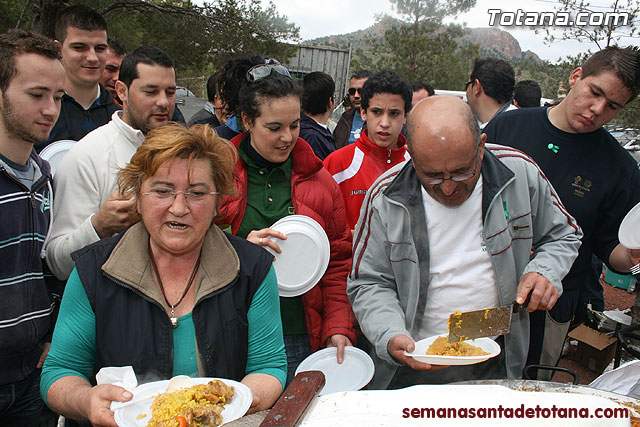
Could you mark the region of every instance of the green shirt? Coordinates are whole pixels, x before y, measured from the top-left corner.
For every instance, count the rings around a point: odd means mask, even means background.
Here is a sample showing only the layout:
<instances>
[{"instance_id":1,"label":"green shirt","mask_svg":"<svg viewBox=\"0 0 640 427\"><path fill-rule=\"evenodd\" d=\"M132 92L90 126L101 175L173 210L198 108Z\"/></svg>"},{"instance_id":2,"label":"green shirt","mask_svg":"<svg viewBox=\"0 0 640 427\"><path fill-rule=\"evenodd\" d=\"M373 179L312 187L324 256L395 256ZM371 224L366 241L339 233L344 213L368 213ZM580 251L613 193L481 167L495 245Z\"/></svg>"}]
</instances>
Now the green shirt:
<instances>
[{"instance_id":1,"label":"green shirt","mask_svg":"<svg viewBox=\"0 0 640 427\"><path fill-rule=\"evenodd\" d=\"M248 183L247 188L247 203L246 210L237 234L240 237L246 238L251 231L270 227L273 223L286 216L294 214L294 209L291 197L291 178L292 160L290 156L281 166L271 169L258 167L249 157L247 153L247 146L250 142L249 135L239 144L238 154L247 166ZM284 335L307 334L306 326L301 296L291 298L280 298L280 304Z\"/></svg>"},{"instance_id":2,"label":"green shirt","mask_svg":"<svg viewBox=\"0 0 640 427\"><path fill-rule=\"evenodd\" d=\"M173 329L174 356L173 361L173 376L184 375L192 377L198 377L198 371L195 339L195 328L192 317L192 312L178 318L178 326Z\"/></svg>"}]
</instances>

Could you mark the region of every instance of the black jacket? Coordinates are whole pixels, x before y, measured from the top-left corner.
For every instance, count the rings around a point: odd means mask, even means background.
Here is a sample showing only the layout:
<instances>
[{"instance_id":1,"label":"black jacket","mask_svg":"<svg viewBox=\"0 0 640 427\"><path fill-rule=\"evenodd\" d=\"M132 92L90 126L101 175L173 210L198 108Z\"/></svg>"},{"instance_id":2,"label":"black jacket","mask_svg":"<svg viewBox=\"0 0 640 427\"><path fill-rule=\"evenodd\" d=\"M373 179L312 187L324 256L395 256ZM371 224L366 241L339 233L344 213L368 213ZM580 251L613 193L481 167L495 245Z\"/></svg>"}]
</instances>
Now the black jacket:
<instances>
[{"instance_id":1,"label":"black jacket","mask_svg":"<svg viewBox=\"0 0 640 427\"><path fill-rule=\"evenodd\" d=\"M105 366L132 366L138 378L154 379L171 377L173 369L173 337L171 323L161 303L130 284L116 278L105 271L113 271L131 276L137 273L138 277L131 277L131 283L142 280L149 263L144 262L140 272L123 265L129 258L120 255L120 260L109 257L124 234L92 244L72 254L80 278L95 316L96 328L96 371ZM227 272L211 275L207 268L212 268L210 262L205 265L208 253L211 260L213 250L205 241L200 269L203 277L215 276L212 280L236 276L210 292L196 296L197 300L192 312L201 374L207 377L223 377L239 381L244 377L247 359L248 329L247 315L253 296L271 268L273 257L267 252L243 239L225 233L226 238L239 259L239 271L234 270L232 265ZM138 252L129 257L133 266L137 259L148 259L148 255ZM148 243L141 242L140 246L146 248ZM111 267L105 266L108 259Z\"/></svg>"},{"instance_id":2,"label":"black jacket","mask_svg":"<svg viewBox=\"0 0 640 427\"><path fill-rule=\"evenodd\" d=\"M96 101L86 110L69 95L64 94L62 98L61 108L59 117L51 132L48 140L44 142L35 143L36 152L40 152L45 147L54 141L65 140L71 140L78 141L91 131L109 122L114 112L122 109L119 105L115 103L110 93L100 83L100 95Z\"/></svg>"},{"instance_id":3,"label":"black jacket","mask_svg":"<svg viewBox=\"0 0 640 427\"><path fill-rule=\"evenodd\" d=\"M336 150L335 139L329 130L321 126L313 119L304 114L301 114L300 128L300 132L299 136L306 141L311 147L316 155L322 160L323 160L332 152Z\"/></svg>"}]
</instances>

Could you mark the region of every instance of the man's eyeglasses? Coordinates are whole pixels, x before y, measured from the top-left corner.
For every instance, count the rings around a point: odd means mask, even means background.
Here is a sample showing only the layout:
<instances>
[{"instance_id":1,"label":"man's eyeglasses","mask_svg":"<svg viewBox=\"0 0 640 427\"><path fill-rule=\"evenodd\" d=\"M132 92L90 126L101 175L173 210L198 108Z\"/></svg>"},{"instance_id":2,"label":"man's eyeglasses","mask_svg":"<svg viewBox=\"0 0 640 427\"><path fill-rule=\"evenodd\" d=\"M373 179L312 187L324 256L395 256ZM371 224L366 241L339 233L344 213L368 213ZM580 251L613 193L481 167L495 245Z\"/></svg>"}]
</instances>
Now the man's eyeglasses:
<instances>
[{"instance_id":1,"label":"man's eyeglasses","mask_svg":"<svg viewBox=\"0 0 640 427\"><path fill-rule=\"evenodd\" d=\"M220 194L217 192L208 192L196 190L178 191L167 188L155 188L147 192L139 193L143 196L149 196L152 203L158 206L168 206L172 204L178 194L183 194L186 202L192 205L197 205L202 204L207 201L209 195Z\"/></svg>"},{"instance_id":2,"label":"man's eyeglasses","mask_svg":"<svg viewBox=\"0 0 640 427\"><path fill-rule=\"evenodd\" d=\"M430 185L438 185L442 184L445 180L450 180L454 182L460 182L468 180L472 178L476 175L477 171L477 160L479 152L479 145L478 143L474 160L474 168L472 172L470 172L458 175L453 175L448 178L441 178L419 177L420 181L425 184Z\"/></svg>"},{"instance_id":3,"label":"man's eyeglasses","mask_svg":"<svg viewBox=\"0 0 640 427\"><path fill-rule=\"evenodd\" d=\"M356 93L357 92L360 94L362 94L362 88L350 88L349 87L348 92L351 96L354 96Z\"/></svg>"},{"instance_id":4,"label":"man's eyeglasses","mask_svg":"<svg viewBox=\"0 0 640 427\"><path fill-rule=\"evenodd\" d=\"M468 88L468 86L473 84L474 82L474 80L471 80L465 83L465 92Z\"/></svg>"},{"instance_id":5,"label":"man's eyeglasses","mask_svg":"<svg viewBox=\"0 0 640 427\"><path fill-rule=\"evenodd\" d=\"M256 82L270 76L273 71L274 71L284 76L291 78L291 76L287 68L279 63L271 63L267 64L263 64L257 65L251 68L247 73L247 80L250 82Z\"/></svg>"}]
</instances>

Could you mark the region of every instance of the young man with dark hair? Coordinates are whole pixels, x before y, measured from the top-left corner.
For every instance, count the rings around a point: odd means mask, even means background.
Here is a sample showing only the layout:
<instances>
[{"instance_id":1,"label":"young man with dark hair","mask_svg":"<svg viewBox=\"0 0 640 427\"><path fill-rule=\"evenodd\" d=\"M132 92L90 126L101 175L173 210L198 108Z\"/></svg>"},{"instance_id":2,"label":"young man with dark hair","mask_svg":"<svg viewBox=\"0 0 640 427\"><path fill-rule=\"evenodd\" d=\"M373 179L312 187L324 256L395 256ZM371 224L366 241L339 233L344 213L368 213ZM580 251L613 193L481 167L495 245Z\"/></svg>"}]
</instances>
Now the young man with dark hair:
<instances>
[{"instance_id":1,"label":"young man with dark hair","mask_svg":"<svg viewBox=\"0 0 640 427\"><path fill-rule=\"evenodd\" d=\"M339 148L353 143L359 138L365 122L361 119L360 108L362 97L362 88L364 84L371 75L371 72L367 70L360 70L352 75L349 83L348 94L352 108L343 113L334 130L333 135L336 141L336 147Z\"/></svg>"},{"instance_id":2,"label":"young man with dark hair","mask_svg":"<svg viewBox=\"0 0 640 427\"><path fill-rule=\"evenodd\" d=\"M113 114L111 121L90 133L71 148L59 165L54 184L56 200L51 238L46 247L47 260L53 272L61 280L67 279L74 266L71 253L89 244L127 229L132 223L129 210L136 200L122 198L117 192L116 176L119 169L124 167L140 145L149 131L165 124L171 119L174 110L176 87L174 66L170 57L163 50L143 45L124 57L116 87L118 95L123 102L123 109Z\"/></svg>"},{"instance_id":3,"label":"young man with dark hair","mask_svg":"<svg viewBox=\"0 0 640 427\"><path fill-rule=\"evenodd\" d=\"M494 58L476 59L468 82L466 84L466 93L467 101L472 110L479 119L481 130L495 117L505 111L517 108L511 104L512 95L515 83L515 74L511 65L507 62L503 60Z\"/></svg>"},{"instance_id":4,"label":"young man with dark hair","mask_svg":"<svg viewBox=\"0 0 640 427\"><path fill-rule=\"evenodd\" d=\"M224 105L220 97L219 90L219 81L221 73L219 72L210 76L207 81L207 95L208 101L206 105L192 116L188 122L188 126L196 124L208 124L214 128L219 126L226 121L226 115Z\"/></svg>"},{"instance_id":5,"label":"young man with dark hair","mask_svg":"<svg viewBox=\"0 0 640 427\"><path fill-rule=\"evenodd\" d=\"M327 126L329 118L334 108L334 98L335 84L331 76L323 72L313 72L304 76L303 83L303 93L301 101L302 112L300 126L300 137L307 141L317 156L323 160L332 152L336 149L334 138Z\"/></svg>"},{"instance_id":6,"label":"young man with dark hair","mask_svg":"<svg viewBox=\"0 0 640 427\"><path fill-rule=\"evenodd\" d=\"M59 140L72 140L77 141L94 129L105 124L111 119L111 115L119 108L114 102L111 95L100 83L107 56L107 24L98 13L84 5L74 5L63 10L56 20L56 41L61 47L63 65L65 69L65 94L63 98L60 116L47 141L36 143L36 150L40 151L51 142Z\"/></svg>"},{"instance_id":7,"label":"young man with dark hair","mask_svg":"<svg viewBox=\"0 0 640 427\"><path fill-rule=\"evenodd\" d=\"M65 72L60 60L60 49L54 42L41 35L20 30L12 30L0 36L0 224L0 284L0 378L1 424L9 426L37 426L43 404L39 395L40 369L47 355L55 321L53 296L56 291L45 284L45 269L42 248L49 231L52 196L50 166L33 151L34 143L47 139L59 115L61 99L64 93Z\"/></svg>"},{"instance_id":8,"label":"young man with dark hair","mask_svg":"<svg viewBox=\"0 0 640 427\"><path fill-rule=\"evenodd\" d=\"M626 214L640 199L640 172L635 161L603 127L619 113L623 107L634 99L640 90L640 49L636 47L609 47L592 55L583 65L572 72L569 79L570 92L559 104L551 107L529 108L503 114L485 128L487 141L515 147L533 158L553 185L569 213L574 216L584 232L578 257L563 282L563 294L551 311L531 313L531 343L529 349L529 363L551 365L557 364L572 317L583 300L599 301L603 309L602 289L589 289L592 252L612 270L625 273L637 262L640 251L629 251L620 244L618 238L619 225Z\"/></svg>"},{"instance_id":9,"label":"young man with dark hair","mask_svg":"<svg viewBox=\"0 0 640 427\"><path fill-rule=\"evenodd\" d=\"M416 105L419 101L423 99L434 95L435 92L432 86L424 82L420 81L414 81L411 86L413 93L412 103L412 107Z\"/></svg>"},{"instance_id":10,"label":"young man with dark hair","mask_svg":"<svg viewBox=\"0 0 640 427\"><path fill-rule=\"evenodd\" d=\"M413 92L406 81L394 71L384 70L370 77L362 88L361 117L367 126L355 143L339 149L328 156L324 162L324 166L332 175L340 187L346 206L348 223L353 230L359 218L361 205L370 186L382 173L397 164L410 158L406 150L406 139L401 132L411 105Z\"/></svg>"},{"instance_id":11,"label":"young man with dark hair","mask_svg":"<svg viewBox=\"0 0 640 427\"><path fill-rule=\"evenodd\" d=\"M118 80L119 72L122 61L127 53L125 47L118 41L112 37L108 37L107 42L108 46L107 51L106 64L100 82L110 93L115 103L121 106L121 102L119 102L115 88L115 82Z\"/></svg>"},{"instance_id":12,"label":"young man with dark hair","mask_svg":"<svg viewBox=\"0 0 640 427\"><path fill-rule=\"evenodd\" d=\"M513 96L513 104L518 108L525 108L540 107L540 103L542 95L540 87L538 83L532 80L524 80L517 83L514 89Z\"/></svg>"}]
</instances>

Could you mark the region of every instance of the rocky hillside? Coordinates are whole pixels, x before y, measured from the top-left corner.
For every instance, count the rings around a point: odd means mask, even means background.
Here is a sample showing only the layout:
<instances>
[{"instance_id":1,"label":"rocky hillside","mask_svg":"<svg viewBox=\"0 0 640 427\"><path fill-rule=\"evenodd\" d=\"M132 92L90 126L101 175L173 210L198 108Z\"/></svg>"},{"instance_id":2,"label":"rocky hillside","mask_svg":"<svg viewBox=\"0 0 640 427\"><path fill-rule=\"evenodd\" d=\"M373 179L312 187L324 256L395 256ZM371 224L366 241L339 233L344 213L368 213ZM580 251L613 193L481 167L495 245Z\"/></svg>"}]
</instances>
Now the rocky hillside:
<instances>
[{"instance_id":1,"label":"rocky hillside","mask_svg":"<svg viewBox=\"0 0 640 427\"><path fill-rule=\"evenodd\" d=\"M528 58L540 63L540 58L534 53L530 51L523 52L518 42L512 35L505 31L494 28L470 28L467 35L462 38L462 43L472 43L480 46L480 52L481 56L487 56L498 57L513 61L519 61ZM382 40L385 31L393 25L398 25L400 21L387 16L369 28L346 34L328 36L306 41L305 44L320 46L334 47L347 49L350 42L354 51L359 49L368 50L367 39L377 39Z\"/></svg>"}]
</instances>

